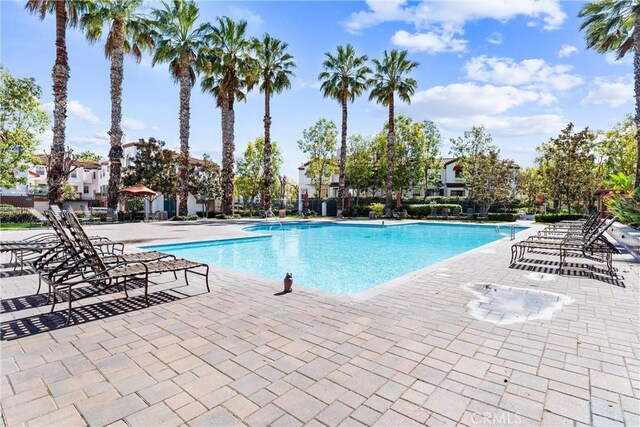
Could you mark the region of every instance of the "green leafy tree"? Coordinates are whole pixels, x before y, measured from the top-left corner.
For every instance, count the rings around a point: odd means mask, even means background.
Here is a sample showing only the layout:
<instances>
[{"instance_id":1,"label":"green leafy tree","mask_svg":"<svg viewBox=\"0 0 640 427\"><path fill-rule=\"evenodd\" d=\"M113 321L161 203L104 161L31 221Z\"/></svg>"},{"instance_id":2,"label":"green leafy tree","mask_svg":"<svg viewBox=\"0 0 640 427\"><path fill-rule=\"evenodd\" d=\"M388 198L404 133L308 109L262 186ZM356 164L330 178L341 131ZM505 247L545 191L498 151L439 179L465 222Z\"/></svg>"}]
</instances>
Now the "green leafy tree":
<instances>
[{"instance_id":1,"label":"green leafy tree","mask_svg":"<svg viewBox=\"0 0 640 427\"><path fill-rule=\"evenodd\" d=\"M422 178L424 185L424 200L428 195L428 190L429 186L435 186L436 188L442 185L440 171L440 154L442 143L442 137L435 123L431 121L424 121L420 124L424 138L420 138L417 142L416 153L417 153L416 160L418 166L422 173Z\"/></svg>"},{"instance_id":2,"label":"green leafy tree","mask_svg":"<svg viewBox=\"0 0 640 427\"><path fill-rule=\"evenodd\" d=\"M66 43L66 26L75 26L87 2L80 0L28 0L25 6L31 13L36 14L42 21L49 14L55 14L55 41L56 51L55 60L52 72L54 103L53 120L53 139L50 156L50 168L47 175L48 191L48 199L50 204L60 205L63 201L64 183L63 159L65 151L65 141L67 98L67 88L70 72Z\"/></svg>"},{"instance_id":3,"label":"green leafy tree","mask_svg":"<svg viewBox=\"0 0 640 427\"><path fill-rule=\"evenodd\" d=\"M586 128L579 132L575 133L573 124L569 123L556 138L552 138L537 148L540 155L536 160L542 172L543 184L554 203L556 210L565 204L570 214L573 206L577 205L587 211L591 206L596 188L600 182L595 164L594 145L594 135Z\"/></svg>"},{"instance_id":4,"label":"green leafy tree","mask_svg":"<svg viewBox=\"0 0 640 427\"><path fill-rule=\"evenodd\" d=\"M235 135L234 137L235 116L234 105L236 100L242 101L246 100L246 94L258 81L258 68L255 60L251 54L251 44L246 34L247 22L243 20L235 21L226 16L217 18L216 25L207 33L207 47L204 51L198 64L198 68L205 76L201 83L203 91L212 93L221 112L223 153L222 164L222 174L224 194L222 202L223 212L228 215L233 215Z\"/></svg>"},{"instance_id":5,"label":"green leafy tree","mask_svg":"<svg viewBox=\"0 0 640 427\"><path fill-rule=\"evenodd\" d=\"M599 0L585 4L577 16L584 19L579 29L586 30L587 47L592 48L601 53L616 52L618 60L622 58L630 51L634 51L634 73L636 105L636 113L635 118L636 128L640 128L640 2L636 0ZM636 133L636 157L635 186L640 188L640 133Z\"/></svg>"},{"instance_id":6,"label":"green leafy tree","mask_svg":"<svg viewBox=\"0 0 640 427\"><path fill-rule=\"evenodd\" d=\"M371 186L374 173L374 169L372 164L372 160L374 148L374 139L365 137L359 134L349 136L349 143L347 148L346 169L346 175L347 181L350 187L356 190L356 204L359 204L359 196L363 193Z\"/></svg>"},{"instance_id":7,"label":"green leafy tree","mask_svg":"<svg viewBox=\"0 0 640 427\"><path fill-rule=\"evenodd\" d=\"M512 162L500 159L498 148L493 145L491 135L485 131L484 126L477 126L468 131L464 132L463 136L451 140L452 154L458 158L457 165L462 166L461 178L465 179L465 185L469 193L469 198L487 212L492 205L509 198L513 183Z\"/></svg>"},{"instance_id":8,"label":"green leafy tree","mask_svg":"<svg viewBox=\"0 0 640 427\"><path fill-rule=\"evenodd\" d=\"M344 209L344 200L346 184L347 131L347 123L348 113L347 104L352 102L368 88L368 77L371 72L370 68L366 66L367 55L358 56L352 45L348 44L344 47L338 45L336 55L329 52L325 52L325 59L322 64L323 69L318 78L322 83L321 88L324 97L336 99L340 104L342 111L342 117L341 140L339 160L339 175L338 198L341 209Z\"/></svg>"},{"instance_id":9,"label":"green leafy tree","mask_svg":"<svg viewBox=\"0 0 640 427\"><path fill-rule=\"evenodd\" d=\"M393 189L393 182L395 158L395 130L394 126L395 104L395 94L397 93L399 99L404 102L409 103L414 92L417 87L417 83L415 79L408 77L409 73L418 66L418 62L411 61L407 58L408 54L407 50L399 51L394 49L390 53L384 50L382 60L374 59L375 71L373 76L368 82L372 88L369 99L388 107L387 160L386 193L386 206L391 208L391 196Z\"/></svg>"},{"instance_id":10,"label":"green leafy tree","mask_svg":"<svg viewBox=\"0 0 640 427\"><path fill-rule=\"evenodd\" d=\"M99 162L102 160L102 156L90 151L84 151L77 155L77 160L81 161L90 162Z\"/></svg>"},{"instance_id":11,"label":"green leafy tree","mask_svg":"<svg viewBox=\"0 0 640 427\"><path fill-rule=\"evenodd\" d=\"M600 158L600 165L602 169L602 175L604 179L615 173L622 173L628 176L633 176L635 172L637 152L636 138L637 134L637 128L631 115L627 115L623 121L618 123L611 129L600 133L596 138L595 150Z\"/></svg>"},{"instance_id":12,"label":"green leafy tree","mask_svg":"<svg viewBox=\"0 0 640 427\"><path fill-rule=\"evenodd\" d=\"M195 1L174 0L170 3L163 1L161 9L152 9L149 24L149 35L153 41L154 49L152 64L163 63L168 63L171 76L179 85L179 128L180 148L179 171L179 194L180 198L178 210L179 215L187 215L189 163L190 101L192 88L196 80L196 72L195 65L204 44L204 35L210 28L208 24L195 25L199 15L199 9Z\"/></svg>"},{"instance_id":13,"label":"green leafy tree","mask_svg":"<svg viewBox=\"0 0 640 427\"><path fill-rule=\"evenodd\" d=\"M260 39L254 37L251 41L251 48L255 56L260 80L259 89L264 94L265 112L263 120L264 124L263 185L264 202L267 209L271 209L272 203L272 184L273 180L272 171L272 164L273 150L270 133L271 125L270 102L272 95L291 87L290 79L293 75L293 70L296 66L292 55L287 52L288 44L266 34Z\"/></svg>"},{"instance_id":14,"label":"green leafy tree","mask_svg":"<svg viewBox=\"0 0 640 427\"><path fill-rule=\"evenodd\" d=\"M260 137L253 141L249 142L242 158L237 161L236 182L238 188L238 192L243 198L245 208L249 202L253 202L263 189L264 179L264 138ZM282 157L276 142L272 141L272 153L271 170L268 172L271 177L270 187L270 191L279 185L277 178L282 161Z\"/></svg>"},{"instance_id":15,"label":"green leafy tree","mask_svg":"<svg viewBox=\"0 0 640 427\"><path fill-rule=\"evenodd\" d=\"M86 3L86 11L80 21L89 42L94 43L102 39L104 27L108 27L104 49L105 55L110 61L111 107L110 145L109 158L110 169L107 202L109 208L116 209L118 205L119 191L121 184L121 160L123 156L122 141L123 133L121 125L122 117L122 92L124 69L124 55L129 54L134 57L137 63L141 58L141 49L151 49L152 43L147 31L141 31L143 22L136 13L143 0L96 0Z\"/></svg>"},{"instance_id":16,"label":"green leafy tree","mask_svg":"<svg viewBox=\"0 0 640 427\"><path fill-rule=\"evenodd\" d=\"M310 179L316 191L316 197L321 200L321 192L323 184L327 183L333 174L337 171L336 148L337 129L334 123L326 119L322 118L309 128L303 131L303 138L297 142L298 146L309 158L309 163L306 170L306 174Z\"/></svg>"},{"instance_id":17,"label":"green leafy tree","mask_svg":"<svg viewBox=\"0 0 640 427\"><path fill-rule=\"evenodd\" d=\"M189 177L189 192L195 196L197 200L200 200L203 204L203 217L206 217L209 210L209 204L222 196L221 171L220 166L216 163L206 154L204 154L202 163L195 165L191 165Z\"/></svg>"},{"instance_id":18,"label":"green leafy tree","mask_svg":"<svg viewBox=\"0 0 640 427\"><path fill-rule=\"evenodd\" d=\"M518 175L517 187L521 192L524 199L524 203L528 206L533 207L537 201L537 196L544 193L544 187L541 170L537 167L528 167L521 170Z\"/></svg>"},{"instance_id":19,"label":"green leafy tree","mask_svg":"<svg viewBox=\"0 0 640 427\"><path fill-rule=\"evenodd\" d=\"M26 178L16 175L27 170L29 166L37 162L36 152L38 145L37 135L44 132L49 123L48 117L40 108L41 89L32 78L15 78L6 70L0 66L0 188L9 188L26 183Z\"/></svg>"},{"instance_id":20,"label":"green leafy tree","mask_svg":"<svg viewBox=\"0 0 640 427\"><path fill-rule=\"evenodd\" d=\"M157 192L162 194L166 197L174 196L178 190L178 175L176 171L176 166L178 163L178 155L174 152L165 148L165 143L152 138L147 141L141 140L138 145L136 155L131 167L124 168L123 182L126 187L140 183Z\"/></svg>"}]
</instances>

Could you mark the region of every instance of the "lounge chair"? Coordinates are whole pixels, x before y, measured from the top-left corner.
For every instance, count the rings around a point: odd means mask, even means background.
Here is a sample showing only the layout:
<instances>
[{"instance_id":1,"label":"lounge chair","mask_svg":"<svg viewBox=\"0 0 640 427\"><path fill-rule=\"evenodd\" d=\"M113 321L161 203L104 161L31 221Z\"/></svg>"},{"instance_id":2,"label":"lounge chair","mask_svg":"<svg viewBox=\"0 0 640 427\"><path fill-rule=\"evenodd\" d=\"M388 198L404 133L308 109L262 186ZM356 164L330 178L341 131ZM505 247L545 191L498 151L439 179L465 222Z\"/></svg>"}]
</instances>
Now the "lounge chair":
<instances>
[{"instance_id":1,"label":"lounge chair","mask_svg":"<svg viewBox=\"0 0 640 427\"><path fill-rule=\"evenodd\" d=\"M81 205L81 211L84 217L87 222L94 222L99 219L98 218L93 216L87 206L83 205Z\"/></svg>"},{"instance_id":2,"label":"lounge chair","mask_svg":"<svg viewBox=\"0 0 640 427\"><path fill-rule=\"evenodd\" d=\"M402 209L404 210L393 210L392 213L392 217L398 219L408 218L409 216L409 215L406 209Z\"/></svg>"},{"instance_id":3,"label":"lounge chair","mask_svg":"<svg viewBox=\"0 0 640 427\"><path fill-rule=\"evenodd\" d=\"M461 208L457 208L457 207L453 209L452 218L456 219L460 218L461 214Z\"/></svg>"},{"instance_id":4,"label":"lounge chair","mask_svg":"<svg viewBox=\"0 0 640 427\"><path fill-rule=\"evenodd\" d=\"M72 317L72 288L82 285L95 287L97 292L107 287L123 285L125 294L128 298L126 284L134 282L143 286L145 302L149 305L148 294L149 274L184 271L186 284L189 285L187 272L205 277L207 291L210 291L208 280L209 265L181 259L165 261L144 262L140 261L125 261L107 264L86 234L76 216L70 212L64 212L63 216L69 227L70 234L75 241L80 259L76 262L66 263L42 275L42 280L49 285L54 296L51 312L55 311L56 295L68 302L68 315L66 324L68 325ZM205 268L204 274L193 270L197 268Z\"/></svg>"},{"instance_id":5,"label":"lounge chair","mask_svg":"<svg viewBox=\"0 0 640 427\"><path fill-rule=\"evenodd\" d=\"M316 217L317 217L317 213L315 211L311 210L308 208L304 208L301 213L304 218L307 218L311 216Z\"/></svg>"},{"instance_id":6,"label":"lounge chair","mask_svg":"<svg viewBox=\"0 0 640 427\"><path fill-rule=\"evenodd\" d=\"M480 209L480 211L477 216L477 219L482 220L487 220L488 218L488 209L487 209L483 207L483 208Z\"/></svg>"},{"instance_id":7,"label":"lounge chair","mask_svg":"<svg viewBox=\"0 0 640 427\"><path fill-rule=\"evenodd\" d=\"M443 208L442 211L442 215L443 219L447 219L449 218L450 208Z\"/></svg>"},{"instance_id":8,"label":"lounge chair","mask_svg":"<svg viewBox=\"0 0 640 427\"><path fill-rule=\"evenodd\" d=\"M34 208L29 208L28 210L31 215L42 225L44 226L48 225L48 223L47 219L43 216L41 212L38 211Z\"/></svg>"},{"instance_id":9,"label":"lounge chair","mask_svg":"<svg viewBox=\"0 0 640 427\"><path fill-rule=\"evenodd\" d=\"M604 221L588 235L581 238L569 237L559 240L551 240L540 238L528 239L514 244L511 249L512 253L510 266L513 267L518 261L522 260L526 252L532 250L541 250L553 252L558 252L560 259L558 270L559 274L563 274L562 273L566 258L569 253L578 253L587 258L605 263L609 274L614 278L614 270L612 264L612 255L619 252L604 236L604 232L616 221L615 217Z\"/></svg>"},{"instance_id":10,"label":"lounge chair","mask_svg":"<svg viewBox=\"0 0 640 427\"><path fill-rule=\"evenodd\" d=\"M430 209L430 213L428 217L434 219L440 218L439 217L439 209L434 207L431 207Z\"/></svg>"}]
</instances>

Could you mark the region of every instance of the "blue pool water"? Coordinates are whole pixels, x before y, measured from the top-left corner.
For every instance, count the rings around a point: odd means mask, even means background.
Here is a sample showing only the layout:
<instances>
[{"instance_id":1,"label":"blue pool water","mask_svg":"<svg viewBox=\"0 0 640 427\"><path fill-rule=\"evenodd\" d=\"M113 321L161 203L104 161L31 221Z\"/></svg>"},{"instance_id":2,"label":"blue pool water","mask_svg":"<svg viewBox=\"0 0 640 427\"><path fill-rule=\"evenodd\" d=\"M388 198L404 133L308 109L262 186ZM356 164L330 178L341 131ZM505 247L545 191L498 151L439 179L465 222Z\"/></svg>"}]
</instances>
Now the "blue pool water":
<instances>
[{"instance_id":1,"label":"blue pool water","mask_svg":"<svg viewBox=\"0 0 640 427\"><path fill-rule=\"evenodd\" d=\"M262 235L254 238L148 246L143 247L189 259L278 280L282 280L287 272L293 273L294 283L342 294L350 295L496 240L500 239L493 226L421 223L394 226L335 224L307 224L262 225L245 229ZM516 227L518 232L527 227Z\"/></svg>"}]
</instances>

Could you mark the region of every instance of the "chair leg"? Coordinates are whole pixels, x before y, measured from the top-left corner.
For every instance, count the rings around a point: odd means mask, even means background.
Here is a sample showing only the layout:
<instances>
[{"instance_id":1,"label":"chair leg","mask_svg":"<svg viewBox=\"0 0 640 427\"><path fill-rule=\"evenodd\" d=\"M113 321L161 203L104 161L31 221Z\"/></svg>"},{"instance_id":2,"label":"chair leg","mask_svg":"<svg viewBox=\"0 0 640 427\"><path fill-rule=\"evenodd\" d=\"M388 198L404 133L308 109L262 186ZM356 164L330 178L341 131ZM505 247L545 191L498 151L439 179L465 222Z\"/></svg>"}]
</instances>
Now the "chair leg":
<instances>
[{"instance_id":1,"label":"chair leg","mask_svg":"<svg viewBox=\"0 0 640 427\"><path fill-rule=\"evenodd\" d=\"M145 291L144 296L147 307L148 306L150 305L148 297L148 284L149 280L148 279L148 275L146 275L144 281L144 285Z\"/></svg>"},{"instance_id":2,"label":"chair leg","mask_svg":"<svg viewBox=\"0 0 640 427\"><path fill-rule=\"evenodd\" d=\"M189 271L186 269L185 268L184 273L185 281L187 286L189 285L187 273Z\"/></svg>"},{"instance_id":3,"label":"chair leg","mask_svg":"<svg viewBox=\"0 0 640 427\"><path fill-rule=\"evenodd\" d=\"M68 326L72 318L72 300L71 289L71 285L69 285L68 288L68 312L67 321L64 326Z\"/></svg>"},{"instance_id":4,"label":"chair leg","mask_svg":"<svg viewBox=\"0 0 640 427\"><path fill-rule=\"evenodd\" d=\"M209 291L210 293L209 278L209 265L206 265L205 277L205 281L208 293Z\"/></svg>"},{"instance_id":5,"label":"chair leg","mask_svg":"<svg viewBox=\"0 0 640 427\"><path fill-rule=\"evenodd\" d=\"M37 294L39 294L41 289L42 281L41 277L42 276L38 275L38 287L36 293Z\"/></svg>"}]
</instances>

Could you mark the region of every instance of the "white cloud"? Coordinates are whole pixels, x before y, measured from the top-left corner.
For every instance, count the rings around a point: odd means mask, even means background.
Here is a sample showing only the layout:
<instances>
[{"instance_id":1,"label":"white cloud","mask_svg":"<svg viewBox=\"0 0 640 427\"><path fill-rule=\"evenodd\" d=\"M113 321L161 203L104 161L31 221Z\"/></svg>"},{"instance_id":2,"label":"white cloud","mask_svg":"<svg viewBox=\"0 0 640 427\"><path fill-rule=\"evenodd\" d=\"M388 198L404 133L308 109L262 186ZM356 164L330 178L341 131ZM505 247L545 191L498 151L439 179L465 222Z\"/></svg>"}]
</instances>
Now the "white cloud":
<instances>
[{"instance_id":1,"label":"white cloud","mask_svg":"<svg viewBox=\"0 0 640 427\"><path fill-rule=\"evenodd\" d=\"M48 148L52 144L53 140L53 132L51 129L47 129L41 134L37 135L37 139L38 139L41 145L41 148Z\"/></svg>"},{"instance_id":2,"label":"white cloud","mask_svg":"<svg viewBox=\"0 0 640 427\"><path fill-rule=\"evenodd\" d=\"M573 54L578 52L578 48L574 46L566 44L563 44L558 52L558 57L562 58L570 56Z\"/></svg>"},{"instance_id":3,"label":"white cloud","mask_svg":"<svg viewBox=\"0 0 640 427\"><path fill-rule=\"evenodd\" d=\"M461 29L466 23L486 19L491 19L506 22L518 16L525 16L541 20L545 29L550 30L559 28L568 16L561 9L559 0L521 0L517 1L507 0L480 1L474 0L446 1L429 2L423 1L414 6L406 0L394 0L388 1L366 0L370 10L354 12L344 26L348 32L357 33L364 29L384 22L397 21L414 24L418 28L425 28L431 25L438 25L444 28L454 28Z\"/></svg>"},{"instance_id":4,"label":"white cloud","mask_svg":"<svg viewBox=\"0 0 640 427\"><path fill-rule=\"evenodd\" d=\"M304 89L312 89L316 90L320 89L321 85L320 81L316 80L314 80L308 81L302 78L296 78L293 85L295 88Z\"/></svg>"},{"instance_id":5,"label":"white cloud","mask_svg":"<svg viewBox=\"0 0 640 427\"><path fill-rule=\"evenodd\" d=\"M501 45L503 42L503 35L499 32L494 32L485 40L489 43L495 45Z\"/></svg>"},{"instance_id":6,"label":"white cloud","mask_svg":"<svg viewBox=\"0 0 640 427\"><path fill-rule=\"evenodd\" d=\"M413 51L426 52L432 54L444 52L465 52L467 41L462 39L456 38L450 33L438 33L434 32L422 33L410 33L401 29L395 33L392 38L392 43L397 46Z\"/></svg>"},{"instance_id":7,"label":"white cloud","mask_svg":"<svg viewBox=\"0 0 640 427\"><path fill-rule=\"evenodd\" d=\"M85 145L87 144L101 146L106 146L110 145L110 137L107 129L102 131L95 134L91 136L82 137L84 136L76 137L72 137L68 139L72 143L80 145Z\"/></svg>"},{"instance_id":8,"label":"white cloud","mask_svg":"<svg viewBox=\"0 0 640 427\"><path fill-rule=\"evenodd\" d=\"M445 86L435 86L423 91L414 93L411 110L419 109L422 114L441 117L451 115L456 116L491 115L503 113L510 109L528 103L535 103L539 105L548 105L555 102L556 98L551 94L519 89L511 86L477 85L473 83L465 83L461 84L452 84Z\"/></svg>"},{"instance_id":9,"label":"white cloud","mask_svg":"<svg viewBox=\"0 0 640 427\"><path fill-rule=\"evenodd\" d=\"M527 88L540 88L548 90L562 91L570 89L583 83L583 79L576 75L568 73L573 69L568 65L549 65L542 59L526 59L520 62L516 62L510 58L490 57L482 55L468 60L464 67L468 78L483 82L519 86Z\"/></svg>"},{"instance_id":10,"label":"white cloud","mask_svg":"<svg viewBox=\"0 0 640 427\"><path fill-rule=\"evenodd\" d=\"M594 88L589 91L586 97L581 100L581 105L606 105L613 108L622 106L633 101L634 94L633 85L633 77L630 75L624 77L612 80L605 78L596 78L594 81Z\"/></svg>"},{"instance_id":11,"label":"white cloud","mask_svg":"<svg viewBox=\"0 0 640 427\"><path fill-rule=\"evenodd\" d=\"M67 102L67 113L69 117L78 119L87 122L95 124L100 123L100 118L94 114L90 108L82 104L77 100L72 100ZM54 102L52 101L46 103L42 105L43 110L51 115L54 110Z\"/></svg>"},{"instance_id":12,"label":"white cloud","mask_svg":"<svg viewBox=\"0 0 640 427\"><path fill-rule=\"evenodd\" d=\"M344 25L346 32L357 34L368 28L387 22L400 22L414 26L415 31L411 33L407 31L398 31L393 37L392 42L398 46L431 53L444 52L460 52L466 48L467 41L459 37L464 33L466 23L488 19L496 20L504 23L518 16L524 16L534 19L534 23L542 20L544 30L551 30L559 28L567 17L560 6L559 0L498 0L486 1L470 0L448 1L422 1L416 4L405 0L367 0L368 10L352 13ZM491 38L497 42L499 38Z\"/></svg>"},{"instance_id":13,"label":"white cloud","mask_svg":"<svg viewBox=\"0 0 640 427\"><path fill-rule=\"evenodd\" d=\"M617 54L613 53L609 53L604 56L607 63L613 65L631 65L633 62L633 56L632 54L628 54L624 57L620 59L617 59Z\"/></svg>"},{"instance_id":14,"label":"white cloud","mask_svg":"<svg viewBox=\"0 0 640 427\"><path fill-rule=\"evenodd\" d=\"M527 116L489 115L476 115L465 117L463 121L458 117L445 117L437 119L437 124L448 130L459 132L468 130L473 126L480 125L484 125L488 132L495 137L518 137L536 135L552 135L557 133L561 129L566 126L566 121L562 116L555 114L536 114Z\"/></svg>"},{"instance_id":15,"label":"white cloud","mask_svg":"<svg viewBox=\"0 0 640 427\"><path fill-rule=\"evenodd\" d=\"M265 21L261 16L247 8L243 7L238 7L233 6L229 7L228 16L236 20L243 20L247 21L248 26L255 30L255 28L263 25Z\"/></svg>"},{"instance_id":16,"label":"white cloud","mask_svg":"<svg viewBox=\"0 0 640 427\"><path fill-rule=\"evenodd\" d=\"M158 126L152 126L141 120L129 117L122 117L122 124L123 128L130 130L136 131L149 130L158 130Z\"/></svg>"}]
</instances>

